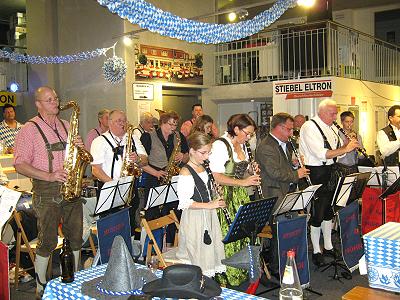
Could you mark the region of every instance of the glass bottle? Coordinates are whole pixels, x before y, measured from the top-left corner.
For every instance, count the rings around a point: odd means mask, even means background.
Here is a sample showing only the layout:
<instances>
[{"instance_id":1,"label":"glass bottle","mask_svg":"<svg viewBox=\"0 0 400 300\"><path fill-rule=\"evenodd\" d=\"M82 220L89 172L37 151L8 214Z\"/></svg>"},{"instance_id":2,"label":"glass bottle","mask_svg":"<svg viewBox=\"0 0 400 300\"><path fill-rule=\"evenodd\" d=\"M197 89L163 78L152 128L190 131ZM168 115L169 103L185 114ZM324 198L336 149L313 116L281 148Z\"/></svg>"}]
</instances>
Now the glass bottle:
<instances>
[{"instance_id":1,"label":"glass bottle","mask_svg":"<svg viewBox=\"0 0 400 300\"><path fill-rule=\"evenodd\" d=\"M64 238L63 242L63 246L60 254L61 274L61 281L64 283L69 283L74 281L74 255L70 246L69 240L68 240Z\"/></svg>"},{"instance_id":2,"label":"glass bottle","mask_svg":"<svg viewBox=\"0 0 400 300\"><path fill-rule=\"evenodd\" d=\"M303 299L303 292L301 287L299 278L295 261L295 252L290 249L287 253L287 260L284 273L282 280L280 289L279 294L279 300L298 300Z\"/></svg>"}]
</instances>

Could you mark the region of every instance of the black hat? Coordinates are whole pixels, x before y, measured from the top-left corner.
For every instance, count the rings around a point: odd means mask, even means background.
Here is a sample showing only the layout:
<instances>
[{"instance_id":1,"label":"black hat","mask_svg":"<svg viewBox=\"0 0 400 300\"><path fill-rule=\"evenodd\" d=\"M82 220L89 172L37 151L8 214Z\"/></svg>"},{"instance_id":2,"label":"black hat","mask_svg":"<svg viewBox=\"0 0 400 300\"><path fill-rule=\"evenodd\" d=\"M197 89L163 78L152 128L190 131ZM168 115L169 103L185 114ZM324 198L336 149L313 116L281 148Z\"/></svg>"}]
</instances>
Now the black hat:
<instances>
[{"instance_id":1,"label":"black hat","mask_svg":"<svg viewBox=\"0 0 400 300\"><path fill-rule=\"evenodd\" d=\"M207 299L220 295L222 291L218 283L208 277L204 276L200 267L194 265L180 264L175 264L164 269L162 278L146 283L141 290L146 294L159 297L176 298L186 298Z\"/></svg>"}]
</instances>

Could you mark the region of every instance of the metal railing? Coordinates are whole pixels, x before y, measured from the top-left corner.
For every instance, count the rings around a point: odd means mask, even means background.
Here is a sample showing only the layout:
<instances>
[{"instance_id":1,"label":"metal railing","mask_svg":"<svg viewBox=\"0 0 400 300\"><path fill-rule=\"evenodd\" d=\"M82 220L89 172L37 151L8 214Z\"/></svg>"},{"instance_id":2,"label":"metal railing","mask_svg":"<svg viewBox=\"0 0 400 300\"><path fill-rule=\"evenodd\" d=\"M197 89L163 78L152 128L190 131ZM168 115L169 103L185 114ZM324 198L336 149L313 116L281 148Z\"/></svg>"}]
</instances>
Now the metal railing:
<instances>
[{"instance_id":1,"label":"metal railing","mask_svg":"<svg viewBox=\"0 0 400 300\"><path fill-rule=\"evenodd\" d=\"M28 90L28 71L27 64L21 63L13 63L8 60L4 58L0 58L0 91L5 91L8 89L10 82L17 82L19 86L19 92L23 92ZM26 48L22 47L18 47L5 45L0 45L0 48L4 50L7 49L12 49L9 51L13 51L19 53L25 53Z\"/></svg>"},{"instance_id":2,"label":"metal railing","mask_svg":"<svg viewBox=\"0 0 400 300\"><path fill-rule=\"evenodd\" d=\"M215 55L215 81L217 85L245 83L264 81L325 76L334 76L351 78L395 85L400 85L400 47L383 41L361 32L331 21L326 21L279 28L265 31L243 40L217 45Z\"/></svg>"}]
</instances>

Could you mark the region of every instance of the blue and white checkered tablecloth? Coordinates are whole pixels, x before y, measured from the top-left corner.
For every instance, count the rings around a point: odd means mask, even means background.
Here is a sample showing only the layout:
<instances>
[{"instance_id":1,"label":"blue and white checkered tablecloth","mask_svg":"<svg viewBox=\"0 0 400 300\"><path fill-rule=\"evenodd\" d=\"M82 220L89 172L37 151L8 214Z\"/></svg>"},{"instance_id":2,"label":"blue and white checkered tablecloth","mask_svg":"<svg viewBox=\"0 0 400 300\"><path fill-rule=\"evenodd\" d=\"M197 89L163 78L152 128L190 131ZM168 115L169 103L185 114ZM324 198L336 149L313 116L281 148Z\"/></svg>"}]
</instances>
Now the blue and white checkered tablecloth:
<instances>
[{"instance_id":1,"label":"blue and white checkered tablecloth","mask_svg":"<svg viewBox=\"0 0 400 300\"><path fill-rule=\"evenodd\" d=\"M61 282L61 278L59 277L48 282L42 299L60 299L58 300L71 299L73 300L78 299L91 300L95 298L85 295L81 294L81 286L85 281L89 281L96 278L102 276L105 272L108 264L104 264L92 268L80 271L75 274L75 278L74 282L66 284ZM223 299L242 300L247 300L266 299L262 298L226 288L222 288L222 294L220 295ZM156 276L161 277L162 275L162 271L157 271ZM145 268L145 266L136 264L137 268Z\"/></svg>"}]
</instances>

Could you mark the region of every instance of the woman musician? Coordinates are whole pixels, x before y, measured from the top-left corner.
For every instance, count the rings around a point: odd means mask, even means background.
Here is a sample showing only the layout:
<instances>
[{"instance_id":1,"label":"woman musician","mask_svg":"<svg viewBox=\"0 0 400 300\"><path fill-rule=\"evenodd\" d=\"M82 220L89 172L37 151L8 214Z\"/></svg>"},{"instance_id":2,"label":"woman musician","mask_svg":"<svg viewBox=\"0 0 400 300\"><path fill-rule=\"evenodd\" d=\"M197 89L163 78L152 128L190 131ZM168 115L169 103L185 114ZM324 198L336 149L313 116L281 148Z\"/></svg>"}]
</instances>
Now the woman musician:
<instances>
[{"instance_id":1,"label":"woman musician","mask_svg":"<svg viewBox=\"0 0 400 300\"><path fill-rule=\"evenodd\" d=\"M201 132L192 133L188 138L189 152L189 162L181 169L178 181L177 190L179 201L179 209L183 210L180 222L179 239L179 244L177 254L177 258L185 263L193 264L201 267L203 274L210 277L214 277L216 273L222 273L226 271L226 267L220 261L225 258L220 225L217 214L217 209L226 207L223 198L212 199L212 190L211 179L204 166L204 162L208 159L211 149L211 140L209 135Z\"/></svg>"},{"instance_id":2,"label":"woman musician","mask_svg":"<svg viewBox=\"0 0 400 300\"><path fill-rule=\"evenodd\" d=\"M249 156L246 149L245 144L254 134L256 127L255 123L248 114L237 114L230 117L227 123L227 132L220 138L215 141L212 146L212 152L209 158L210 162L210 168L217 182L223 186L223 197L226 202L227 209L233 219L240 205L247 203L250 201L246 187L260 185L261 180L259 175L244 176L249 168ZM230 285L238 285L247 279L246 271L227 267L227 278ZM231 243L225 245L225 255L228 257L241 250L245 245L244 239ZM223 237L227 234L229 227L222 211L218 211ZM256 163L253 165L253 169L257 174L259 169Z\"/></svg>"}]
</instances>

